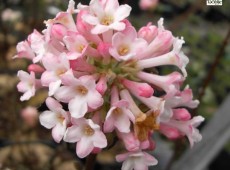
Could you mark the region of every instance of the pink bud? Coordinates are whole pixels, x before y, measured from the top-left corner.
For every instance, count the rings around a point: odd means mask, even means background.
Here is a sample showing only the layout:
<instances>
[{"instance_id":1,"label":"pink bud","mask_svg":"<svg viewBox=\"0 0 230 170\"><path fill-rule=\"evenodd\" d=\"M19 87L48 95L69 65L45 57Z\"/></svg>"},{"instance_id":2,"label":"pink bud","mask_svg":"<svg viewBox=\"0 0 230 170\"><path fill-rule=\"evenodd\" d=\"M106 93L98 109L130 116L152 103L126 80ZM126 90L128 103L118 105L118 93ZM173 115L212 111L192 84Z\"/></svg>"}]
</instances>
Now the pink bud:
<instances>
[{"instance_id":1,"label":"pink bud","mask_svg":"<svg viewBox=\"0 0 230 170\"><path fill-rule=\"evenodd\" d=\"M109 43L100 42L98 46L97 47L98 52L104 57L106 58L110 57L109 50L109 49L111 46L111 44Z\"/></svg>"},{"instance_id":2,"label":"pink bud","mask_svg":"<svg viewBox=\"0 0 230 170\"><path fill-rule=\"evenodd\" d=\"M122 82L123 85L133 93L135 94L135 93L140 96L148 98L152 96L154 91L152 87L148 84L146 83L142 83L131 81L127 79L123 79Z\"/></svg>"},{"instance_id":3,"label":"pink bud","mask_svg":"<svg viewBox=\"0 0 230 170\"><path fill-rule=\"evenodd\" d=\"M64 36L67 34L67 30L63 25L59 24L54 24L52 27L51 34L52 36L60 41L62 41Z\"/></svg>"},{"instance_id":4,"label":"pink bud","mask_svg":"<svg viewBox=\"0 0 230 170\"><path fill-rule=\"evenodd\" d=\"M96 86L96 90L102 95L104 94L107 89L107 80L105 76L101 76Z\"/></svg>"},{"instance_id":5,"label":"pink bud","mask_svg":"<svg viewBox=\"0 0 230 170\"><path fill-rule=\"evenodd\" d=\"M179 120L186 121L191 119L191 115L190 114L186 109L182 108L183 109L173 109L173 118Z\"/></svg>"},{"instance_id":6,"label":"pink bud","mask_svg":"<svg viewBox=\"0 0 230 170\"><path fill-rule=\"evenodd\" d=\"M147 25L147 26L142 27L138 32L138 37L141 38L145 39L148 43L152 42L156 36L158 31L157 27L151 24L153 23L149 22Z\"/></svg>"},{"instance_id":7,"label":"pink bud","mask_svg":"<svg viewBox=\"0 0 230 170\"><path fill-rule=\"evenodd\" d=\"M171 140L179 138L181 135L178 129L171 127L162 123L160 125L160 132L170 139L173 139Z\"/></svg>"},{"instance_id":8,"label":"pink bud","mask_svg":"<svg viewBox=\"0 0 230 170\"><path fill-rule=\"evenodd\" d=\"M28 67L28 71L31 72L31 71L37 73L42 73L46 70L44 68L39 65L35 64L30 64Z\"/></svg>"}]
</instances>

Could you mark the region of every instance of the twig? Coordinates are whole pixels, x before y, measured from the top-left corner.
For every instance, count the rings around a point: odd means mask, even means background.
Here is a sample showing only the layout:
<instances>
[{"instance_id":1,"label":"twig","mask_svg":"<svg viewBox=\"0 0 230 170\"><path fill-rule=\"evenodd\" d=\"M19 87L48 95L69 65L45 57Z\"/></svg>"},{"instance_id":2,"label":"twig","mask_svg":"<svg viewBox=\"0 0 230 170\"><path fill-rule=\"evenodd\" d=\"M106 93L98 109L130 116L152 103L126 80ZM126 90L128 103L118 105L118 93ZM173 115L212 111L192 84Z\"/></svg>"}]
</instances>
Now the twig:
<instances>
[{"instance_id":1,"label":"twig","mask_svg":"<svg viewBox=\"0 0 230 170\"><path fill-rule=\"evenodd\" d=\"M227 35L224 40L216 56L214 61L213 62L211 66L211 68L208 73L206 77L202 86L201 87L200 92L198 98L201 101L207 87L212 79L212 78L217 67L219 63L221 58L223 57L224 53L226 47L229 42L230 38L230 26L227 34Z\"/></svg>"}]
</instances>

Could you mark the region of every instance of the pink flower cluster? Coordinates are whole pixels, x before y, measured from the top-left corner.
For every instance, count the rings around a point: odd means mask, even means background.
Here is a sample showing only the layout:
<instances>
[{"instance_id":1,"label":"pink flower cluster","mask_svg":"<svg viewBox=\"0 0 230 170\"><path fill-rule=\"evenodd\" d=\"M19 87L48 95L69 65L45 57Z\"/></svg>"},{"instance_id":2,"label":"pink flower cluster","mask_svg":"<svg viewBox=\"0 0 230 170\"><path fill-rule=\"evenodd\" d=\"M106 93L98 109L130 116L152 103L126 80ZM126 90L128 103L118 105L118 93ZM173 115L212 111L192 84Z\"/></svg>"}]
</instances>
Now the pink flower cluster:
<instances>
[{"instance_id":1,"label":"pink flower cluster","mask_svg":"<svg viewBox=\"0 0 230 170\"><path fill-rule=\"evenodd\" d=\"M187 86L181 91L181 87L187 75L185 68L189 61L187 57L181 50L184 40L173 36L171 32L163 28L163 19L158 20L158 26L148 24L137 31L127 19L132 8L127 5L119 5L117 0L91 0L89 5L78 4L76 10L74 1L70 0L67 12L59 12L55 18L45 21L47 28L40 33L35 30L27 39L17 45L17 54L14 58L25 58L33 61L28 67L28 72L22 71L17 72L19 78L18 91L23 93L21 101L27 100L34 96L37 90L47 88L49 96L46 100L46 104L49 109L40 114L40 123L45 127L52 130L53 139L57 142L64 141L76 144L76 153L81 159L92 153L97 153L108 146L108 136L116 136L122 141L127 152L116 156L117 161L123 162L122 170L141 169L147 169L148 166L157 164L157 160L145 151L155 149L155 143L152 137L154 132L159 132L171 139L187 136L191 145L201 140L201 135L196 127L204 120L201 116L192 117L186 108L196 108L199 102L193 99L192 90ZM167 75L158 75L153 67L160 67L168 65L176 66L180 70ZM68 110L63 109L63 104L68 105Z\"/></svg>"}]
</instances>

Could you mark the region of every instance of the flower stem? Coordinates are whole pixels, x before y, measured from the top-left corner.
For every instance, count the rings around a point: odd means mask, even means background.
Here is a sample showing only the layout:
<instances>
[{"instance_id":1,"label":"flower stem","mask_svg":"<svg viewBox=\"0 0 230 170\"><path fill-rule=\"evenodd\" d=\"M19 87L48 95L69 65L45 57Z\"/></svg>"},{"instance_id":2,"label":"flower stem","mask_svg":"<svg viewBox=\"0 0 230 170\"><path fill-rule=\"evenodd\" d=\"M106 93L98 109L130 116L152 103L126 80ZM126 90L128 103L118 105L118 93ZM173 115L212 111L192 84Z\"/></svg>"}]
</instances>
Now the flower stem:
<instances>
[{"instance_id":1,"label":"flower stem","mask_svg":"<svg viewBox=\"0 0 230 170\"><path fill-rule=\"evenodd\" d=\"M94 169L94 165L96 160L96 154L90 154L88 157L87 155L86 162L85 170L93 170Z\"/></svg>"}]
</instances>

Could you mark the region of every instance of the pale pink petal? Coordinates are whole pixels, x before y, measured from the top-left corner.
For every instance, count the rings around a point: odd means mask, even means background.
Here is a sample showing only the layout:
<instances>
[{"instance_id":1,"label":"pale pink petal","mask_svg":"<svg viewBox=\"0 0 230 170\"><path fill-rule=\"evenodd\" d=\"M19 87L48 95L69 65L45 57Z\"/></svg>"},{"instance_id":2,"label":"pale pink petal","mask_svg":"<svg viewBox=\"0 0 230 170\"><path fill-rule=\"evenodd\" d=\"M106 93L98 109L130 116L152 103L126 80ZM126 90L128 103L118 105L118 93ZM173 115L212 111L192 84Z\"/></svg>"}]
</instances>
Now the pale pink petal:
<instances>
[{"instance_id":1,"label":"pale pink petal","mask_svg":"<svg viewBox=\"0 0 230 170\"><path fill-rule=\"evenodd\" d=\"M91 30L92 35L93 34L100 34L109 30L109 27L104 25L98 24Z\"/></svg>"},{"instance_id":2,"label":"pale pink petal","mask_svg":"<svg viewBox=\"0 0 230 170\"><path fill-rule=\"evenodd\" d=\"M41 82L43 86L50 86L48 85L52 82L56 82L55 81L59 80L59 79L55 72L53 71L47 71L43 72L43 73L41 77Z\"/></svg>"},{"instance_id":3,"label":"pale pink petal","mask_svg":"<svg viewBox=\"0 0 230 170\"><path fill-rule=\"evenodd\" d=\"M79 127L75 125L72 126L68 128L64 137L64 141L72 143L80 141L81 137L83 136L82 132L81 127Z\"/></svg>"},{"instance_id":4,"label":"pale pink petal","mask_svg":"<svg viewBox=\"0 0 230 170\"><path fill-rule=\"evenodd\" d=\"M119 4L117 0L108 0L106 1L105 10L104 8L105 13L115 13L115 8L116 10L119 6Z\"/></svg>"},{"instance_id":5,"label":"pale pink petal","mask_svg":"<svg viewBox=\"0 0 230 170\"><path fill-rule=\"evenodd\" d=\"M143 152L145 160L146 165L151 166L159 164L158 163L158 161L151 155L145 152Z\"/></svg>"},{"instance_id":6,"label":"pale pink petal","mask_svg":"<svg viewBox=\"0 0 230 170\"><path fill-rule=\"evenodd\" d=\"M124 114L123 112L121 116L120 114L120 116L115 122L114 121L115 125L120 132L126 133L130 132L130 121L128 117L129 116L124 115Z\"/></svg>"},{"instance_id":7,"label":"pale pink petal","mask_svg":"<svg viewBox=\"0 0 230 170\"><path fill-rule=\"evenodd\" d=\"M18 76L20 80L24 82L25 80L25 82L29 80L30 78L31 80L30 76L31 78L30 74L24 71L20 70L20 72L19 70L17 76ZM33 75L34 75L34 74L32 71Z\"/></svg>"},{"instance_id":8,"label":"pale pink petal","mask_svg":"<svg viewBox=\"0 0 230 170\"><path fill-rule=\"evenodd\" d=\"M55 141L55 142L59 143L62 139L64 135L66 130L66 126L62 125L61 123L57 123L56 125L52 130L52 136Z\"/></svg>"},{"instance_id":9,"label":"pale pink petal","mask_svg":"<svg viewBox=\"0 0 230 170\"><path fill-rule=\"evenodd\" d=\"M148 167L143 160L139 160L142 158L140 158L138 159L134 161L133 160L134 168L136 170L148 170Z\"/></svg>"},{"instance_id":10,"label":"pale pink petal","mask_svg":"<svg viewBox=\"0 0 230 170\"><path fill-rule=\"evenodd\" d=\"M100 94L100 93L95 90L96 91L94 91L89 95L87 97L87 103L90 108L95 109L99 107L103 104L103 99Z\"/></svg>"},{"instance_id":11,"label":"pale pink petal","mask_svg":"<svg viewBox=\"0 0 230 170\"><path fill-rule=\"evenodd\" d=\"M128 159L129 160L126 160L123 162L121 170L132 170L136 167L133 166L135 165L133 161ZM134 169L137 170L139 169ZM141 170L140 168L139 170Z\"/></svg>"},{"instance_id":12,"label":"pale pink petal","mask_svg":"<svg viewBox=\"0 0 230 170\"><path fill-rule=\"evenodd\" d=\"M82 83L77 79L75 77L72 70L71 69L69 70L62 75L60 76L63 84L66 86L70 86L79 85Z\"/></svg>"},{"instance_id":13,"label":"pale pink petal","mask_svg":"<svg viewBox=\"0 0 230 170\"><path fill-rule=\"evenodd\" d=\"M56 125L57 121L56 117L56 113L49 111L44 111L44 112L40 114L39 118L41 125L42 125L47 128L50 129L54 127Z\"/></svg>"},{"instance_id":14,"label":"pale pink petal","mask_svg":"<svg viewBox=\"0 0 230 170\"><path fill-rule=\"evenodd\" d=\"M19 92L23 92L23 93L27 91L27 90L31 88L29 84L26 82L21 82L23 81L19 82L17 85L17 88Z\"/></svg>"},{"instance_id":15,"label":"pale pink petal","mask_svg":"<svg viewBox=\"0 0 230 170\"><path fill-rule=\"evenodd\" d=\"M119 31L120 31L124 30L126 26L125 23L121 22L115 22L111 24L110 23L109 28Z\"/></svg>"},{"instance_id":16,"label":"pale pink petal","mask_svg":"<svg viewBox=\"0 0 230 170\"><path fill-rule=\"evenodd\" d=\"M104 132L109 133L107 132L112 132L113 131L115 127L114 126L114 119L111 117L109 117L109 119L108 117L104 123L104 127L103 125Z\"/></svg>"},{"instance_id":17,"label":"pale pink petal","mask_svg":"<svg viewBox=\"0 0 230 170\"><path fill-rule=\"evenodd\" d=\"M79 157L82 158L83 158L90 154L90 153L93 149L94 147L93 143L89 137L82 137L81 139L77 144L76 152Z\"/></svg>"},{"instance_id":18,"label":"pale pink petal","mask_svg":"<svg viewBox=\"0 0 230 170\"><path fill-rule=\"evenodd\" d=\"M76 96L76 92L75 92L76 90L74 86L70 87L72 86L62 86L55 92L54 96L55 98L62 102L67 103Z\"/></svg>"},{"instance_id":19,"label":"pale pink petal","mask_svg":"<svg viewBox=\"0 0 230 170\"><path fill-rule=\"evenodd\" d=\"M82 19L86 22L92 25L96 25L100 23L99 22L98 18L88 14L86 14L82 16Z\"/></svg>"},{"instance_id":20,"label":"pale pink petal","mask_svg":"<svg viewBox=\"0 0 230 170\"><path fill-rule=\"evenodd\" d=\"M60 110L61 108L62 110L62 105L57 101L51 97L48 97L46 100L46 104L49 109L50 110L54 112L59 112Z\"/></svg>"},{"instance_id":21,"label":"pale pink petal","mask_svg":"<svg viewBox=\"0 0 230 170\"><path fill-rule=\"evenodd\" d=\"M35 88L32 88L32 89L25 92L20 98L21 101L29 100L31 97L35 95Z\"/></svg>"},{"instance_id":22,"label":"pale pink petal","mask_svg":"<svg viewBox=\"0 0 230 170\"><path fill-rule=\"evenodd\" d=\"M93 137L93 145L96 147L101 148L105 148L107 145L107 140L104 134L105 133L103 133L100 131L95 131L95 133Z\"/></svg>"},{"instance_id":23,"label":"pale pink petal","mask_svg":"<svg viewBox=\"0 0 230 170\"><path fill-rule=\"evenodd\" d=\"M61 80L56 80L58 81L52 82L49 84L49 94L48 92L49 96L55 95L53 94L57 91L61 84L62 83Z\"/></svg>"},{"instance_id":24,"label":"pale pink petal","mask_svg":"<svg viewBox=\"0 0 230 170\"><path fill-rule=\"evenodd\" d=\"M125 153L121 154L115 156L117 157L115 157L117 162L122 162L126 160L128 158L129 154L130 153Z\"/></svg>"},{"instance_id":25,"label":"pale pink petal","mask_svg":"<svg viewBox=\"0 0 230 170\"><path fill-rule=\"evenodd\" d=\"M120 21L124 19L129 16L132 8L128 5L121 5L121 7L120 5L116 11L114 16L116 21Z\"/></svg>"},{"instance_id":26,"label":"pale pink petal","mask_svg":"<svg viewBox=\"0 0 230 170\"><path fill-rule=\"evenodd\" d=\"M84 97L80 96L76 96L76 97L69 101L68 107L72 117L76 118L80 118L82 117L86 114L87 110L88 110L87 103Z\"/></svg>"}]
</instances>

